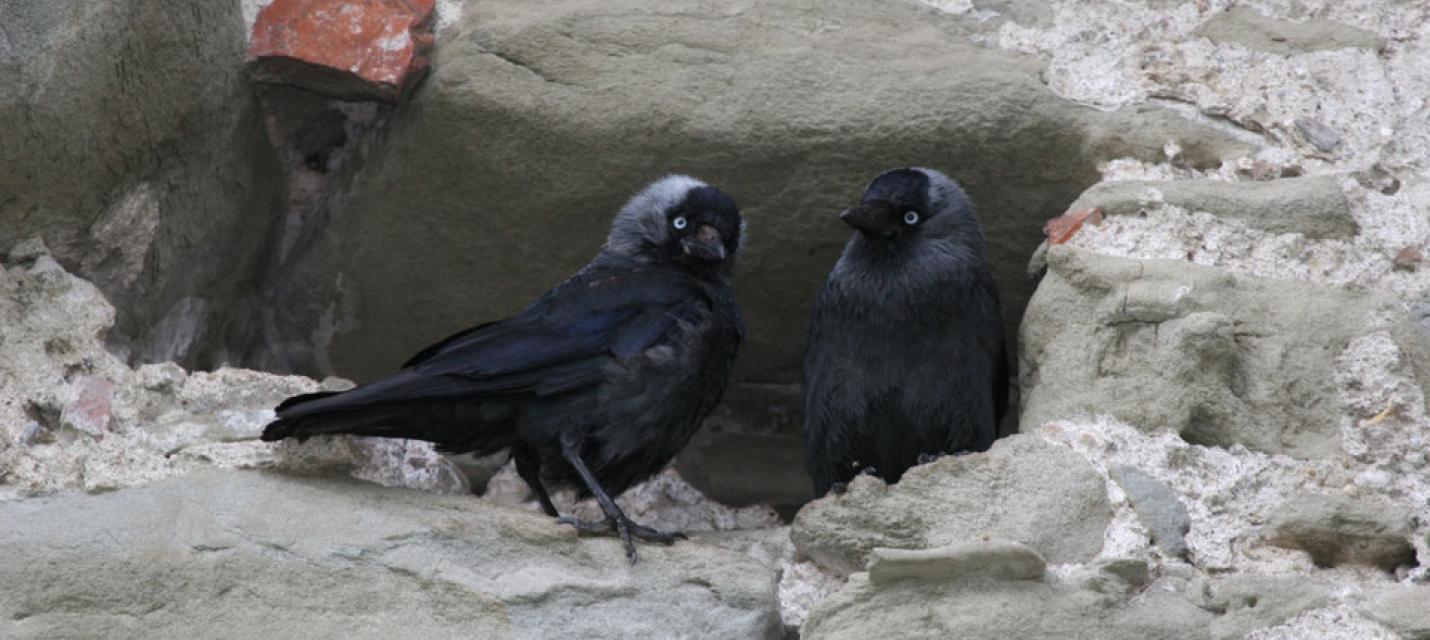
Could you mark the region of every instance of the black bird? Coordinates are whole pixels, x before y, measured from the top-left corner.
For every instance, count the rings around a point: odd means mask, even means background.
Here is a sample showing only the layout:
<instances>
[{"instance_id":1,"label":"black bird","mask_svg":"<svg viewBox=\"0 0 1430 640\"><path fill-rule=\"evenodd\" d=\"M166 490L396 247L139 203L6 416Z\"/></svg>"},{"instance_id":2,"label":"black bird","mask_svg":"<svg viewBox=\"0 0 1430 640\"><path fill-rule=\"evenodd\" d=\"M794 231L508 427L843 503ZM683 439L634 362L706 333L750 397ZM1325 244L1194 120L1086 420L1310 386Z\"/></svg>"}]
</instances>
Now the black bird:
<instances>
[{"instance_id":1,"label":"black bird","mask_svg":"<svg viewBox=\"0 0 1430 640\"><path fill-rule=\"evenodd\" d=\"M942 173L921 167L887 171L868 185L859 204L841 213L840 218L856 230L816 300L809 330L804 366L806 459L817 497L841 488L856 475L867 472L894 484L909 467L946 453L987 450L992 444L1008 401L1008 364L997 291L986 262L983 229L961 187Z\"/></svg>"},{"instance_id":2,"label":"black bird","mask_svg":"<svg viewBox=\"0 0 1430 640\"><path fill-rule=\"evenodd\" d=\"M632 537L669 544L682 534L658 531L630 521L611 498L664 468L720 400L745 329L732 290L735 262L745 231L736 203L722 191L687 176L670 176L654 182L631 199L615 217L606 245L583 269L513 317L462 331L417 353L395 374L341 393L317 393L291 397L276 408L278 419L265 427L263 441L337 433L432 441L444 452L488 454L509 450L517 469L547 514L586 533L614 531L623 539L630 561L637 560ZM574 487L581 496L595 495L607 519L599 523L560 517L547 492L556 487Z\"/></svg>"}]
</instances>

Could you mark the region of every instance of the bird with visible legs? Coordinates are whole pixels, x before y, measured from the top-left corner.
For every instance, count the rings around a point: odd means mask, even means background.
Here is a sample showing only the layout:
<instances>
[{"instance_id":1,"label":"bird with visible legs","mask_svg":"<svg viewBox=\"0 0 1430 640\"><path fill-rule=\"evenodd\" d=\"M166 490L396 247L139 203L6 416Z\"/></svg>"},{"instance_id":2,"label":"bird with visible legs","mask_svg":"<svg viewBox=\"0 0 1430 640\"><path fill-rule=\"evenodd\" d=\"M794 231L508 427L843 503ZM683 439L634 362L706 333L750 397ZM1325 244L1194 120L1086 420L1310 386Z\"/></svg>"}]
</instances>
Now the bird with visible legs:
<instances>
[{"instance_id":1,"label":"bird with visible legs","mask_svg":"<svg viewBox=\"0 0 1430 640\"><path fill-rule=\"evenodd\" d=\"M488 455L507 450L543 512L583 534L618 534L632 564L638 559L634 539L669 544L685 536L632 522L613 498L663 469L688 441L720 400L745 330L733 290L736 261L746 230L736 203L722 191L688 176L668 176L645 187L618 211L603 249L581 270L512 317L464 330L420 351L391 375L344 392L299 395L280 404L261 438L269 441L334 434L427 440L444 452ZM606 517L592 523L560 515L548 491L571 488L581 497L594 496Z\"/></svg>"}]
</instances>

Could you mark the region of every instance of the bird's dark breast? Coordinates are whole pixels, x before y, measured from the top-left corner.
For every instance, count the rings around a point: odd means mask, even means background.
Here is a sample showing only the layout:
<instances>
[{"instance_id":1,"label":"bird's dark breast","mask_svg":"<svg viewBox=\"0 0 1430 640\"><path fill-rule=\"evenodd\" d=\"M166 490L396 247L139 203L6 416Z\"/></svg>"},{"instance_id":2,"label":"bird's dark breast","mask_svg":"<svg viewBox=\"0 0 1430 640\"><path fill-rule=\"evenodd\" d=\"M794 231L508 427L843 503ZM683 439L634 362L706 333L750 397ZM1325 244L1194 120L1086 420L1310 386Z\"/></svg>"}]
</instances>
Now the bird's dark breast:
<instances>
[{"instance_id":1,"label":"bird's dark breast","mask_svg":"<svg viewBox=\"0 0 1430 640\"><path fill-rule=\"evenodd\" d=\"M613 496L661 471L686 444L722 396L740 337L715 310L707 310L694 319L683 321L675 339L651 347L636 356L608 364L603 382L588 393L575 412L568 402L556 418L565 423L548 427L585 429L586 436L583 457L602 486ZM584 495L583 486L573 469L553 450L543 456L543 479L558 486L574 487Z\"/></svg>"},{"instance_id":2,"label":"bird's dark breast","mask_svg":"<svg viewBox=\"0 0 1430 640\"><path fill-rule=\"evenodd\" d=\"M833 482L847 481L866 467L873 467L886 481L895 481L923 454L986 449L996 433L992 400L996 344L989 342L1002 334L995 315L980 312L979 305L962 296L935 297L910 307L836 289L817 305L806 363L807 454L818 484L820 475Z\"/></svg>"}]
</instances>

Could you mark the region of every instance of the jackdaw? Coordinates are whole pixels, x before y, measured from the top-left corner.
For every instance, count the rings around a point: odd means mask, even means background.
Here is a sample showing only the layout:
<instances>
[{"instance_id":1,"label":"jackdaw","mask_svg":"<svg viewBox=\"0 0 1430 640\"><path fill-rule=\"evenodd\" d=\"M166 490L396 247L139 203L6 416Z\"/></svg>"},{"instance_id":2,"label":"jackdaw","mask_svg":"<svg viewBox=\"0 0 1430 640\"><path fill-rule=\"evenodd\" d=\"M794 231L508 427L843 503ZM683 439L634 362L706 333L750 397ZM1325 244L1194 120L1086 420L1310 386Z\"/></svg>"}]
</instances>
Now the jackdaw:
<instances>
[{"instance_id":1,"label":"jackdaw","mask_svg":"<svg viewBox=\"0 0 1430 640\"><path fill-rule=\"evenodd\" d=\"M744 236L744 223L735 202L722 191L690 177L676 175L657 180L636 195L617 213L604 248L584 268L515 316L462 331L417 353L392 375L345 392L307 394L290 398L276 408L278 418L264 429L264 441L335 433L434 441L442 452L485 455L507 450L545 513L585 533L616 532L633 564L638 556L631 537L668 544L683 536L632 523L611 498L665 468L720 400L745 329L732 289L736 258ZM582 496L594 495L607 518L597 523L559 516L547 488L572 487Z\"/></svg>"},{"instance_id":2,"label":"jackdaw","mask_svg":"<svg viewBox=\"0 0 1430 640\"><path fill-rule=\"evenodd\" d=\"M856 475L867 472L894 484L909 467L946 453L986 450L993 443L1008 400L1008 369L998 294L985 259L985 242L981 225L960 185L940 172L922 167L887 171L869 184L860 202L839 215L855 231L815 301L804 360L806 460L817 496L839 490Z\"/></svg>"}]
</instances>

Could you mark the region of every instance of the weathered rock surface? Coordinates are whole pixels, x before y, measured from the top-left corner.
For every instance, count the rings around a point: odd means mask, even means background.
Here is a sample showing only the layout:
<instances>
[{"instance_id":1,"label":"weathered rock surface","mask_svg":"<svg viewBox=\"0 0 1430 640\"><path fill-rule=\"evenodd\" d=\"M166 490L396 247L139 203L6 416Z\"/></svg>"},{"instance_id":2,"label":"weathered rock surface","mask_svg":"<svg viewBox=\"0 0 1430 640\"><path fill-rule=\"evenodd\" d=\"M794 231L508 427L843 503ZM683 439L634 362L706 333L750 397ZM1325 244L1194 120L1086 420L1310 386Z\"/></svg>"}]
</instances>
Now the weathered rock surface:
<instances>
[{"instance_id":1,"label":"weathered rock surface","mask_svg":"<svg viewBox=\"0 0 1430 640\"><path fill-rule=\"evenodd\" d=\"M1037 425L1059 417L1106 414L1149 429L1170 429L1191 443L1224 446L1240 444L1257 451L1322 458L1339 450L1341 416L1334 373L1336 357L1354 340L1374 330L1375 313L1389 304L1374 293L1247 277L1184 262L1112 258L1060 245L1049 250L1049 272L1031 303L1024 321L1020 348L1023 424Z\"/></svg>"},{"instance_id":2,"label":"weathered rock surface","mask_svg":"<svg viewBox=\"0 0 1430 640\"><path fill-rule=\"evenodd\" d=\"M1314 610L1332 602L1332 591L1327 585L1295 577L1241 575L1201 582L1190 588L1189 594L1199 606L1218 615L1209 626L1210 637L1220 640L1230 640L1243 637L1255 630L1279 625L1306 611Z\"/></svg>"},{"instance_id":3,"label":"weathered rock surface","mask_svg":"<svg viewBox=\"0 0 1430 640\"><path fill-rule=\"evenodd\" d=\"M1367 617L1388 627L1405 640L1430 640L1430 607L1425 606L1430 600L1430 586L1397 586L1377 589L1367 593L1359 607L1360 612Z\"/></svg>"},{"instance_id":4,"label":"weathered rock surface","mask_svg":"<svg viewBox=\"0 0 1430 640\"><path fill-rule=\"evenodd\" d=\"M1318 566L1334 566L1347 563L1367 564L1388 571L1415 562L1415 551L1410 539L1412 528L1411 515L1400 508L1387 504L1377 504L1345 497L1308 494L1299 494L1282 504L1264 528L1269 542L1279 546L1307 551Z\"/></svg>"},{"instance_id":5,"label":"weathered rock surface","mask_svg":"<svg viewBox=\"0 0 1430 640\"><path fill-rule=\"evenodd\" d=\"M1347 48L1363 48L1376 50L1385 46L1384 39L1371 32L1342 23L1319 18L1302 21L1281 20L1268 17L1248 7L1233 7L1202 23L1194 32L1216 42L1233 44L1269 53L1284 55Z\"/></svg>"},{"instance_id":6,"label":"weathered rock surface","mask_svg":"<svg viewBox=\"0 0 1430 640\"><path fill-rule=\"evenodd\" d=\"M50 497L0 504L0 583L10 586L0 602L0 635L11 638L101 637L120 638L187 638L231 635L310 638L399 637L564 638L779 637L775 573L746 555L693 541L642 547L642 563L629 565L616 539L578 539L573 530L538 514L491 506L470 497L444 497L350 481L296 479L267 473L214 470L97 496Z\"/></svg>"},{"instance_id":7,"label":"weathered rock surface","mask_svg":"<svg viewBox=\"0 0 1430 640\"><path fill-rule=\"evenodd\" d=\"M1165 181L1128 180L1098 183L1080 195L1068 209L1099 208L1109 215L1137 215L1151 204L1167 204L1194 212L1207 212L1219 218L1239 221L1251 227L1273 233L1298 233L1310 239L1351 239L1359 233L1360 228L1352 213L1350 203L1333 176L1312 176L1253 182L1232 182L1208 179Z\"/></svg>"},{"instance_id":8,"label":"weathered rock surface","mask_svg":"<svg viewBox=\"0 0 1430 640\"><path fill-rule=\"evenodd\" d=\"M435 0L276 0L261 10L254 25L248 53L253 78L264 82L285 83L340 99L397 102L425 75L433 40L431 31L435 15Z\"/></svg>"},{"instance_id":9,"label":"weathered rock surface","mask_svg":"<svg viewBox=\"0 0 1430 640\"><path fill-rule=\"evenodd\" d=\"M227 368L190 374L171 362L132 369L104 349L104 337L114 323L115 311L92 284L66 273L37 240L19 245L0 261L0 500L63 490L101 491L136 485L209 467L280 467L307 473L347 474L388 485L416 487L442 493L468 493L466 479L428 443L344 437L315 438L304 444L286 443L276 447L256 440L262 428L273 416L271 408L287 396L322 389L337 390L348 383L335 379L322 384L309 379Z\"/></svg>"},{"instance_id":10,"label":"weathered rock surface","mask_svg":"<svg viewBox=\"0 0 1430 640\"><path fill-rule=\"evenodd\" d=\"M925 551L929 563L948 565L941 570L916 571L910 567L894 579L878 579L878 568L886 562L876 558L869 573L854 573L845 587L818 606L800 632L802 638L1012 638L1017 639L1090 637L1114 639L1127 638L1205 638L1214 614L1198 608L1182 596L1155 589L1130 602L1125 597L1109 600L1103 594L1076 586L1043 580L1043 567L1036 554L1012 542L990 542L969 545L955 557L937 557Z\"/></svg>"},{"instance_id":11,"label":"weathered rock surface","mask_svg":"<svg viewBox=\"0 0 1430 640\"><path fill-rule=\"evenodd\" d=\"M1037 552L1017 542L977 542L956 544L932 549L911 550L876 548L871 552L867 573L871 583L878 584L908 579L931 581L984 578L1003 580L1041 580L1046 569L1046 562Z\"/></svg>"},{"instance_id":12,"label":"weathered rock surface","mask_svg":"<svg viewBox=\"0 0 1430 640\"><path fill-rule=\"evenodd\" d=\"M167 2L63 1L6 3L0 9L0 120L9 124L0 139L0 248L35 235L43 237L62 264L96 283L121 309L112 339L137 361L152 362L176 359L187 365L217 366L236 326L231 323L265 257L265 244L276 220L282 182L242 67L248 37L238 1L194 0L179 10Z\"/></svg>"},{"instance_id":13,"label":"weathered rock surface","mask_svg":"<svg viewBox=\"0 0 1430 640\"><path fill-rule=\"evenodd\" d=\"M1104 481L1078 454L1035 437L1016 435L998 441L989 452L946 457L910 470L895 486L867 476L856 478L843 495L831 495L806 505L794 520L791 536L800 553L835 571L850 573L864 569L873 548L927 549L993 537L1013 540L1031 548L1052 563L1089 561L1099 552L1110 515Z\"/></svg>"}]
</instances>

